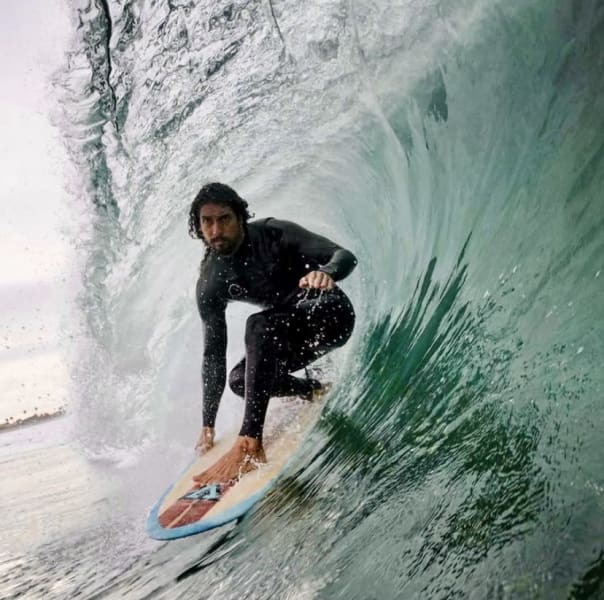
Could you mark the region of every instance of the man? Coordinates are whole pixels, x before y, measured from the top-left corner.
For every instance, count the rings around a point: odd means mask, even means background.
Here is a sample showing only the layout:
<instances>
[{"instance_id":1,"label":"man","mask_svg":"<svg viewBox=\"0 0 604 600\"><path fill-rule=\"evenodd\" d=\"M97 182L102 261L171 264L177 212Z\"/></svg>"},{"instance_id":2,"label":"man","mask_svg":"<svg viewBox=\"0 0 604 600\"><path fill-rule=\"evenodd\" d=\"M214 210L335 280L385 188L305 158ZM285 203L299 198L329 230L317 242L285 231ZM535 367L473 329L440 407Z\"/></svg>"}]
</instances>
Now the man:
<instances>
[{"instance_id":1,"label":"man","mask_svg":"<svg viewBox=\"0 0 604 600\"><path fill-rule=\"evenodd\" d=\"M266 461L262 443L262 432L270 396L297 395L310 400L321 385L317 380L298 378L290 375L319 357L342 345L350 338L354 325L354 311L349 299L334 283L349 275L358 262L353 254L332 242L293 223L270 218L249 222L248 204L230 186L211 182L202 188L189 209L189 232L192 237L202 239L206 246L196 292L204 333L202 373L203 393L203 428L196 447L202 452L213 446L215 419L226 381L226 348L227 338L225 309L228 302L234 300L251 302L265 309L248 317L245 334L245 356L230 372L229 383L233 392L245 398L245 412L242 426L234 446L209 469L194 478L199 485L233 479Z\"/></svg>"}]
</instances>

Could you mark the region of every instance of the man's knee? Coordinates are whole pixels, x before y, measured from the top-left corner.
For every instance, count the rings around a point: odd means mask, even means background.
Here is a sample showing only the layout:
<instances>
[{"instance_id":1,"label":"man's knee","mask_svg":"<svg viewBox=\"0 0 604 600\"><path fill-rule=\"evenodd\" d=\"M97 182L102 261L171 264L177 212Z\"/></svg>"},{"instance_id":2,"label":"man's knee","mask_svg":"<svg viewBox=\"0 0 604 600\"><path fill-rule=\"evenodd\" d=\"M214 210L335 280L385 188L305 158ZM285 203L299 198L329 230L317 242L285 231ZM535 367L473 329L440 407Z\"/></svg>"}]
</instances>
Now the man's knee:
<instances>
[{"instance_id":1,"label":"man's knee","mask_svg":"<svg viewBox=\"0 0 604 600\"><path fill-rule=\"evenodd\" d=\"M249 316L246 322L245 341L246 345L261 343L274 339L276 333L276 329L272 319L271 320L267 314L260 312Z\"/></svg>"},{"instance_id":2,"label":"man's knee","mask_svg":"<svg viewBox=\"0 0 604 600\"><path fill-rule=\"evenodd\" d=\"M245 340L245 344L248 351L259 350L279 356L286 349L287 343L287 324L283 322L282 317L272 314L268 314L261 312L249 316L246 323Z\"/></svg>"},{"instance_id":3,"label":"man's knee","mask_svg":"<svg viewBox=\"0 0 604 600\"><path fill-rule=\"evenodd\" d=\"M245 338L245 343L247 344L255 342L256 340L265 336L269 327L267 317L262 313L257 313L249 316L246 321Z\"/></svg>"},{"instance_id":4,"label":"man's knee","mask_svg":"<svg viewBox=\"0 0 604 600\"><path fill-rule=\"evenodd\" d=\"M245 392L245 369L237 366L230 371L228 380L230 389L237 395L244 398Z\"/></svg>"}]
</instances>

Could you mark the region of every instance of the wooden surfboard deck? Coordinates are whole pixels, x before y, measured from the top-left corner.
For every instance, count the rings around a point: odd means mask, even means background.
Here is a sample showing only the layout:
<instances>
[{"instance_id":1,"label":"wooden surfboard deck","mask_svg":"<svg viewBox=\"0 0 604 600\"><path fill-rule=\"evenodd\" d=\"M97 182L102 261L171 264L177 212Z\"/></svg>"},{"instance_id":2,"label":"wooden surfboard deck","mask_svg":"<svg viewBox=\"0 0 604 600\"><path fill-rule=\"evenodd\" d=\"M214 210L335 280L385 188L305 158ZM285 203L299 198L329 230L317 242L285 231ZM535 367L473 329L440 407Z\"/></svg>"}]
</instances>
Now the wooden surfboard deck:
<instances>
[{"instance_id":1,"label":"wooden surfboard deck","mask_svg":"<svg viewBox=\"0 0 604 600\"><path fill-rule=\"evenodd\" d=\"M210 451L196 458L159 499L148 515L146 529L150 537L160 540L176 539L209 530L230 522L244 515L267 491L319 416L323 403L322 397L310 402L295 400L289 402L281 400L278 407L269 407L263 442L267 462L255 470L245 474L237 482L214 482L199 489L192 478L213 464L230 449L236 438L236 432L218 439Z\"/></svg>"}]
</instances>

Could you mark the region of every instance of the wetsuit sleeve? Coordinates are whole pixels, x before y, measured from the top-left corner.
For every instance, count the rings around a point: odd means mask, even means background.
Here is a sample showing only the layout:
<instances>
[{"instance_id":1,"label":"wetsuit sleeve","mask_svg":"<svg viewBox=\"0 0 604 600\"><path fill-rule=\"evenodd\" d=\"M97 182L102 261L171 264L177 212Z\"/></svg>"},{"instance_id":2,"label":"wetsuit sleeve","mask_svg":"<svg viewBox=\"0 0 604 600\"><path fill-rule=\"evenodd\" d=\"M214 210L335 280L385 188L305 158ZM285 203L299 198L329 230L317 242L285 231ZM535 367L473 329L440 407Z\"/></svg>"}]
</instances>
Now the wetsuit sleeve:
<instances>
[{"instance_id":1,"label":"wetsuit sleeve","mask_svg":"<svg viewBox=\"0 0 604 600\"><path fill-rule=\"evenodd\" d=\"M318 269L330 275L334 281L340 281L349 275L357 264L357 260L353 253L336 244L329 239L309 231L293 222L272 220L271 224L278 226L283 232L282 242L288 249L298 253L319 265Z\"/></svg>"},{"instance_id":2,"label":"wetsuit sleeve","mask_svg":"<svg viewBox=\"0 0 604 600\"><path fill-rule=\"evenodd\" d=\"M227 332L225 314L225 306L218 303L210 303L206 301L202 294L198 294L198 307L202 322L204 336L202 366L203 426L214 427L217 414L226 381L226 358Z\"/></svg>"}]
</instances>

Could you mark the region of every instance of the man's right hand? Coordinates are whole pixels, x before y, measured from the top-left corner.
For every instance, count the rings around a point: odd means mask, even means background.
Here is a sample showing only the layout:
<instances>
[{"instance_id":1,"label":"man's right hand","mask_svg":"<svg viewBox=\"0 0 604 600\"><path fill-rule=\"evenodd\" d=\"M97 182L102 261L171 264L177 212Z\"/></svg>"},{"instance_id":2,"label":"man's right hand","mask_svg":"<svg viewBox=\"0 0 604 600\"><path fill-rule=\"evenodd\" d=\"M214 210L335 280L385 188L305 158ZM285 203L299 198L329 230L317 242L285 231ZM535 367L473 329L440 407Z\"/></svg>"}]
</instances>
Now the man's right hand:
<instances>
[{"instance_id":1,"label":"man's right hand","mask_svg":"<svg viewBox=\"0 0 604 600\"><path fill-rule=\"evenodd\" d=\"M334 282L332 277L326 273L321 271L311 271L299 280L299 287L304 288L324 289L331 290L334 286Z\"/></svg>"},{"instance_id":2,"label":"man's right hand","mask_svg":"<svg viewBox=\"0 0 604 600\"><path fill-rule=\"evenodd\" d=\"M214 434L215 432L213 427L209 427L203 426L198 440L195 447L196 452L200 455L208 451L213 447L214 443Z\"/></svg>"}]
</instances>

